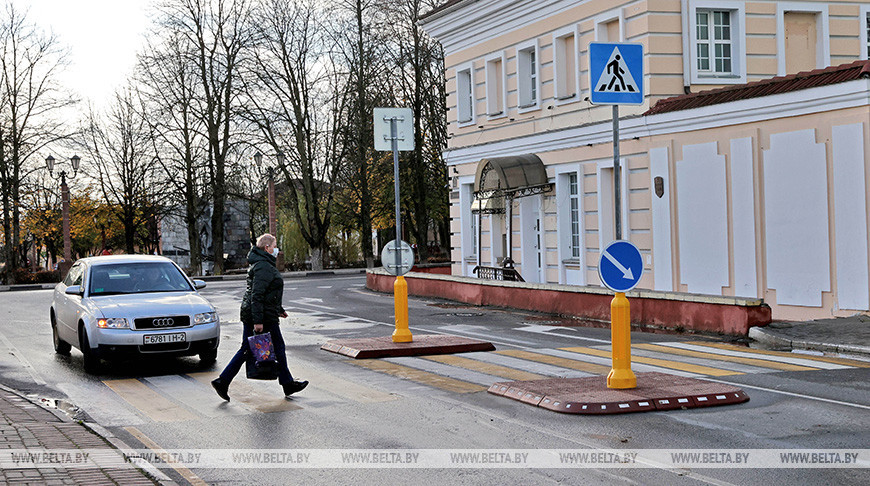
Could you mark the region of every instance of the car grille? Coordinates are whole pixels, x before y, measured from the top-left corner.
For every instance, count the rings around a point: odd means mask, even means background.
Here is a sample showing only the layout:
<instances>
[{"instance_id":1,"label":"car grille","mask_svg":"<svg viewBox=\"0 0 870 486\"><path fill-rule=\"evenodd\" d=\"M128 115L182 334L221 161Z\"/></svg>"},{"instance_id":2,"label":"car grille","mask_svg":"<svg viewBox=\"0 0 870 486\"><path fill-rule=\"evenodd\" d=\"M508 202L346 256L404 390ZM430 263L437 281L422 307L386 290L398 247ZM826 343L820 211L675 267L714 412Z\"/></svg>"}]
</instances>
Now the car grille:
<instances>
[{"instance_id":1,"label":"car grille","mask_svg":"<svg viewBox=\"0 0 870 486\"><path fill-rule=\"evenodd\" d=\"M136 329L154 329L158 330L163 329L169 329L181 327L188 327L190 324L190 316L168 316L166 317L157 317L141 318L135 319L134 324Z\"/></svg>"}]
</instances>

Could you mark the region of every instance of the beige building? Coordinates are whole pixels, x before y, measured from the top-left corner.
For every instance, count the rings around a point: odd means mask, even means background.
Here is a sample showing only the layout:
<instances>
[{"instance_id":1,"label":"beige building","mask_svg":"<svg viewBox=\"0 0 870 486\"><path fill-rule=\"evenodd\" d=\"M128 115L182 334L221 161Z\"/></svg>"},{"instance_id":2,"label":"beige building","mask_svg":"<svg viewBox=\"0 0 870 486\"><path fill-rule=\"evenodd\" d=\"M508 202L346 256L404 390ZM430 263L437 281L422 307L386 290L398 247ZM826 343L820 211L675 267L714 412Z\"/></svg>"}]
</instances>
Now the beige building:
<instances>
[{"instance_id":1,"label":"beige building","mask_svg":"<svg viewBox=\"0 0 870 486\"><path fill-rule=\"evenodd\" d=\"M614 239L614 205L611 106L589 104L588 46L592 42L632 42L644 45L643 105L619 107L623 237L640 247L646 266L640 288L765 299L777 320L849 315L870 310L868 235L868 146L870 135L870 64L853 62L869 58L870 4L865 2L689 0L602 1L451 0L422 19L423 27L445 47L450 144L444 154L450 173L454 274L472 276L475 266L499 267L509 255L525 281L600 286L597 268L600 249Z\"/></svg>"}]
</instances>

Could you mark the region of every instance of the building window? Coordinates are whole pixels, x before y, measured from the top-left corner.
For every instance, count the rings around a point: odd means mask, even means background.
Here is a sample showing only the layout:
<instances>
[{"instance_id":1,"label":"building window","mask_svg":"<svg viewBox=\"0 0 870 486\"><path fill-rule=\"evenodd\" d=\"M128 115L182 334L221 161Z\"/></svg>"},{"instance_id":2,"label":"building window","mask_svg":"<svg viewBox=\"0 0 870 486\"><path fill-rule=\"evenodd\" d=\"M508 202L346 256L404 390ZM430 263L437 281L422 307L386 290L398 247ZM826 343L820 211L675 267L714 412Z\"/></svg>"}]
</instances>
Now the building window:
<instances>
[{"instance_id":1,"label":"building window","mask_svg":"<svg viewBox=\"0 0 870 486\"><path fill-rule=\"evenodd\" d=\"M473 122L474 117L474 107L473 90L474 92L472 66L457 70L457 119L460 124Z\"/></svg>"},{"instance_id":2,"label":"building window","mask_svg":"<svg viewBox=\"0 0 870 486\"><path fill-rule=\"evenodd\" d=\"M607 42L612 43L625 41L623 28L624 24L624 18L622 8L618 8L604 13L595 18L595 41L600 42Z\"/></svg>"},{"instance_id":3,"label":"building window","mask_svg":"<svg viewBox=\"0 0 870 486\"><path fill-rule=\"evenodd\" d=\"M716 75L732 75L732 43L731 12L726 10L698 10L696 14L696 52L697 68L700 73L710 73Z\"/></svg>"},{"instance_id":4,"label":"building window","mask_svg":"<svg viewBox=\"0 0 870 486\"><path fill-rule=\"evenodd\" d=\"M555 54L554 58L555 70L555 84L557 100L563 101L574 100L578 99L578 92L577 59L576 38L573 29L555 34L554 39Z\"/></svg>"},{"instance_id":5,"label":"building window","mask_svg":"<svg viewBox=\"0 0 870 486\"><path fill-rule=\"evenodd\" d=\"M745 16L742 2L692 2L685 26L690 34L684 42L686 55L684 68L688 74L686 81L690 84L734 84L746 82L746 63L743 34L745 30Z\"/></svg>"},{"instance_id":6,"label":"building window","mask_svg":"<svg viewBox=\"0 0 870 486\"><path fill-rule=\"evenodd\" d=\"M865 47L867 59L870 59L870 11L865 13Z\"/></svg>"},{"instance_id":7,"label":"building window","mask_svg":"<svg viewBox=\"0 0 870 486\"><path fill-rule=\"evenodd\" d=\"M538 103L539 70L537 56L537 47L533 45L518 50L517 59L518 57L518 74L519 108L528 108L535 107Z\"/></svg>"},{"instance_id":8,"label":"building window","mask_svg":"<svg viewBox=\"0 0 870 486\"><path fill-rule=\"evenodd\" d=\"M504 62L502 56L498 56L487 60L486 65L486 86L487 108L487 115L492 118L506 115L505 106L505 89Z\"/></svg>"},{"instance_id":9,"label":"building window","mask_svg":"<svg viewBox=\"0 0 870 486\"><path fill-rule=\"evenodd\" d=\"M580 199L578 183L578 176L576 172L569 175L569 194L570 210L571 232L571 254L572 258L580 258L581 245L580 244L580 230L581 226L580 217Z\"/></svg>"},{"instance_id":10,"label":"building window","mask_svg":"<svg viewBox=\"0 0 870 486\"><path fill-rule=\"evenodd\" d=\"M828 6L824 4L815 4L808 2L779 2L777 6L776 20L777 24L776 36L777 44L777 74L781 76L798 72L826 67L830 65L830 43Z\"/></svg>"}]
</instances>

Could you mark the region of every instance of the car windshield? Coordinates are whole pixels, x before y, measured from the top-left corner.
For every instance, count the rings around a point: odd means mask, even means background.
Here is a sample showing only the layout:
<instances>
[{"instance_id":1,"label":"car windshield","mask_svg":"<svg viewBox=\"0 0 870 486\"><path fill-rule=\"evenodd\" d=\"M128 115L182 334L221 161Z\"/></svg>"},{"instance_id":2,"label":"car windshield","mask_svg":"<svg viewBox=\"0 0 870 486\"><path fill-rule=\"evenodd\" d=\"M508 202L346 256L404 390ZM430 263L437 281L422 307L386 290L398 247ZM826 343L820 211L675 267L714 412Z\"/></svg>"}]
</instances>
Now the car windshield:
<instances>
[{"instance_id":1,"label":"car windshield","mask_svg":"<svg viewBox=\"0 0 870 486\"><path fill-rule=\"evenodd\" d=\"M192 291L190 284L176 266L168 262L139 262L135 263L120 263L94 266L91 270L89 292L91 296L155 292L169 292Z\"/></svg>"}]
</instances>

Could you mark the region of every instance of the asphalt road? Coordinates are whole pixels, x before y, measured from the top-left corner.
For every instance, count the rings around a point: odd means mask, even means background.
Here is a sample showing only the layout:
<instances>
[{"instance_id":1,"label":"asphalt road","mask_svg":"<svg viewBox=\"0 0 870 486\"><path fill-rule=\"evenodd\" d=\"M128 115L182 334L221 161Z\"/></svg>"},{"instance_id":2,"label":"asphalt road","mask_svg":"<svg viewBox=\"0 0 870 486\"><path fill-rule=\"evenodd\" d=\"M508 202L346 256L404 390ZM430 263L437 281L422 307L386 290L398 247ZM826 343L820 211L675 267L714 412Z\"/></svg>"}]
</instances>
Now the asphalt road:
<instances>
[{"instance_id":1,"label":"asphalt road","mask_svg":"<svg viewBox=\"0 0 870 486\"><path fill-rule=\"evenodd\" d=\"M230 389L231 403L223 403L208 385L237 348L241 332L238 311L243 281L212 282L202 293L218 308L222 321L222 340L217 365L203 369L194 358L136 360L111 364L99 377L85 374L78 350L68 357L53 354L48 316L51 291L0 292L0 383L43 398L61 399L79 408L79 418L100 424L133 448L192 449L335 449L373 450L450 449L599 451L645 449L695 449L707 451L759 449L867 449L870 430L870 362L808 361L806 355L781 356L763 351L749 355L732 347L727 339L694 335L632 333L634 371L654 370L717 380L742 386L752 399L748 403L723 407L605 416L562 415L489 394L484 390L493 381L511 381L503 376L585 376L584 368L608 366L608 359L591 355L609 348L609 328L578 327L578 322L549 315L470 306L444 301L410 298L410 325L413 333L449 333L490 340L498 351L468 355L465 360L410 358L358 361L319 350L328 339L389 335L393 327L393 298L364 289L364 276L287 279L284 302L290 316L282 324L293 375L312 381L308 389L286 401L276 383L247 381L240 375ZM870 484L870 469L804 469L678 468L652 465L644 468L601 467L588 469L479 467L418 469L397 467L163 469L175 482L201 484L397 484L405 482L439 484ZM564 348L599 350L580 355Z\"/></svg>"}]
</instances>

